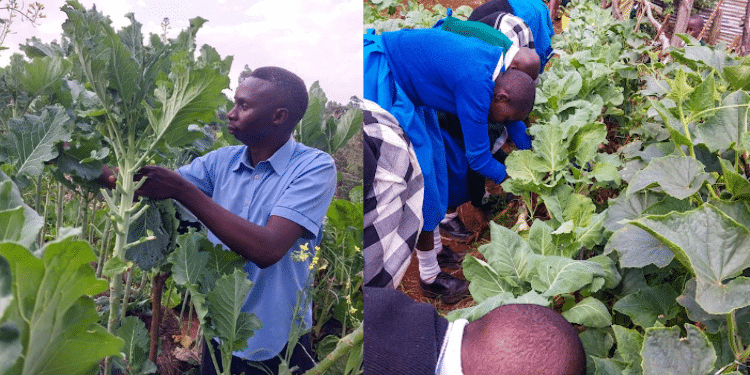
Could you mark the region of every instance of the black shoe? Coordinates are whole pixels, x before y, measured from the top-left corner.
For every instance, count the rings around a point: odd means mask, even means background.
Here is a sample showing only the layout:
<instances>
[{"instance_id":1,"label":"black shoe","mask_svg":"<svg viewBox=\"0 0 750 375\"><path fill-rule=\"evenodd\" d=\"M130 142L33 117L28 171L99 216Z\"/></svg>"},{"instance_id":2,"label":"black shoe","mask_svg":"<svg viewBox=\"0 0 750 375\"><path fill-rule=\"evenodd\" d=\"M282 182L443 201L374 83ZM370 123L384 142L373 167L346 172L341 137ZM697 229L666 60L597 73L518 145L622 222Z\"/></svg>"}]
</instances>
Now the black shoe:
<instances>
[{"instance_id":1,"label":"black shoe","mask_svg":"<svg viewBox=\"0 0 750 375\"><path fill-rule=\"evenodd\" d=\"M450 236L460 240L465 240L469 238L473 233L467 229L457 216L444 223L442 221L439 225L440 230L444 233Z\"/></svg>"},{"instance_id":2,"label":"black shoe","mask_svg":"<svg viewBox=\"0 0 750 375\"><path fill-rule=\"evenodd\" d=\"M469 292L468 287L470 283L466 280L458 279L445 272L441 271L437 276L433 283L427 284L422 280L420 278L420 286L423 296L434 299L439 298L446 304L455 304L464 298Z\"/></svg>"},{"instance_id":3,"label":"black shoe","mask_svg":"<svg viewBox=\"0 0 750 375\"><path fill-rule=\"evenodd\" d=\"M447 246L443 245L441 250L437 254L437 260L440 267L443 268L456 269L460 267L462 262L465 257L465 253L457 253L453 251Z\"/></svg>"}]
</instances>

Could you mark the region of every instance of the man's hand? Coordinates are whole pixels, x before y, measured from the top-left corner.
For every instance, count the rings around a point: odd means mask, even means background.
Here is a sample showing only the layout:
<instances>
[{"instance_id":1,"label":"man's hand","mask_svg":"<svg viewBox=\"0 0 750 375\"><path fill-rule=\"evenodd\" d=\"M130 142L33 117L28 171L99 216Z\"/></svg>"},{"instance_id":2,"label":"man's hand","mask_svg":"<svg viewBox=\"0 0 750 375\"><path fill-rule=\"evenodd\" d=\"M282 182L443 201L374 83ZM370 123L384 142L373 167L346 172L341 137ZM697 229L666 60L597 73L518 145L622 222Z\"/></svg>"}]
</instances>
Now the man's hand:
<instances>
[{"instance_id":1,"label":"man's hand","mask_svg":"<svg viewBox=\"0 0 750 375\"><path fill-rule=\"evenodd\" d=\"M176 172L170 169L156 166L145 166L138 171L134 178L137 182L143 178L147 178L143 185L136 191L136 195L157 199L176 198L184 189L186 180Z\"/></svg>"},{"instance_id":2,"label":"man's hand","mask_svg":"<svg viewBox=\"0 0 750 375\"><path fill-rule=\"evenodd\" d=\"M116 185L116 177L115 172L116 174L117 168L114 173L107 165L103 165L101 169L101 173L99 177L95 180L105 187L110 189L114 189Z\"/></svg>"}]
</instances>

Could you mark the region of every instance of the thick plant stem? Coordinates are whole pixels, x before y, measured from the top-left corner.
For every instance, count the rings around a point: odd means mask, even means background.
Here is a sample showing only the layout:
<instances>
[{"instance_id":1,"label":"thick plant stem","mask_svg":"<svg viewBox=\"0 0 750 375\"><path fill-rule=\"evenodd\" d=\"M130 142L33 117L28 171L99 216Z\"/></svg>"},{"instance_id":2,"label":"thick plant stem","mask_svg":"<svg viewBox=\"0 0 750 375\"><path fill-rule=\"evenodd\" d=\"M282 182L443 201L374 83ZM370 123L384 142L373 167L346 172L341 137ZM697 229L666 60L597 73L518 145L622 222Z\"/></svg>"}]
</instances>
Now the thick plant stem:
<instances>
[{"instance_id":1,"label":"thick plant stem","mask_svg":"<svg viewBox=\"0 0 750 375\"><path fill-rule=\"evenodd\" d=\"M114 201L118 202L117 213L112 215L118 220L115 224L115 245L112 257L123 259L125 246L127 245L127 240L133 205L133 199L135 190L135 186L132 174L128 174L129 166L127 163L119 168L121 172L118 180L118 184L123 184L116 189ZM123 285L121 272L116 272L110 280L110 313L108 321L108 332L114 335L120 323L122 289ZM110 375L112 363L111 356L105 360L105 375Z\"/></svg>"},{"instance_id":2,"label":"thick plant stem","mask_svg":"<svg viewBox=\"0 0 750 375\"><path fill-rule=\"evenodd\" d=\"M162 317L162 306L161 302L164 286L166 281L170 275L169 273L158 273L153 279L153 285L151 302L152 308L152 318L149 332L150 336L149 359L155 364L158 353L159 335L159 330Z\"/></svg>"},{"instance_id":3,"label":"thick plant stem","mask_svg":"<svg viewBox=\"0 0 750 375\"><path fill-rule=\"evenodd\" d=\"M56 223L56 229L55 236L59 235L60 229L63 224L63 204L62 202L64 194L63 185L61 182L58 187L58 190L56 206L56 216L57 214Z\"/></svg>"},{"instance_id":4,"label":"thick plant stem","mask_svg":"<svg viewBox=\"0 0 750 375\"><path fill-rule=\"evenodd\" d=\"M121 314L120 321L125 319L128 308L128 301L130 297L132 284L133 275L134 271L132 267L127 271L127 276L122 302Z\"/></svg>"},{"instance_id":5,"label":"thick plant stem","mask_svg":"<svg viewBox=\"0 0 750 375\"><path fill-rule=\"evenodd\" d=\"M105 225L104 234L103 238L101 239L101 243L99 256L97 264L96 277L101 279L103 268L104 262L106 258L108 251L108 245L110 237L111 229L111 225L112 223L109 217L107 217Z\"/></svg>"},{"instance_id":6,"label":"thick plant stem","mask_svg":"<svg viewBox=\"0 0 750 375\"><path fill-rule=\"evenodd\" d=\"M358 345L362 344L363 340L363 326L361 323L355 331L341 338L335 349L313 368L304 373L307 375L318 375L323 374L335 363L341 358L346 355Z\"/></svg>"}]
</instances>

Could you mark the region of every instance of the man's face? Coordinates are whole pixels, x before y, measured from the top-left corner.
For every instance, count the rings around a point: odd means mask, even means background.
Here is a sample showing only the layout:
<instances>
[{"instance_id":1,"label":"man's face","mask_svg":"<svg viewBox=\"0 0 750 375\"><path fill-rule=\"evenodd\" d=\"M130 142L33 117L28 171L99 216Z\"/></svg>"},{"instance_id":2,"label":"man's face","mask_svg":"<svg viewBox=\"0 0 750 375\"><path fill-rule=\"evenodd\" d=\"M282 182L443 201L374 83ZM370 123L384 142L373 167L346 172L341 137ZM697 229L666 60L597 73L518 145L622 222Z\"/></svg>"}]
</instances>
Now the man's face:
<instances>
[{"instance_id":1,"label":"man's face","mask_svg":"<svg viewBox=\"0 0 750 375\"><path fill-rule=\"evenodd\" d=\"M240 84L235 93L235 105L227 115L229 132L237 139L246 145L259 145L265 143L273 134L276 128L273 123L274 117L278 108L275 104L271 82L252 77L248 77Z\"/></svg>"},{"instance_id":2,"label":"man's face","mask_svg":"<svg viewBox=\"0 0 750 375\"><path fill-rule=\"evenodd\" d=\"M687 27L686 33L694 37L695 38L697 38L702 30L703 26L701 22L696 20L690 20Z\"/></svg>"},{"instance_id":3,"label":"man's face","mask_svg":"<svg viewBox=\"0 0 750 375\"><path fill-rule=\"evenodd\" d=\"M508 121L519 121L524 119L527 114L523 113L519 110L516 109L511 106L507 97L496 95L490 106L489 117L489 121L497 123L502 123Z\"/></svg>"}]
</instances>

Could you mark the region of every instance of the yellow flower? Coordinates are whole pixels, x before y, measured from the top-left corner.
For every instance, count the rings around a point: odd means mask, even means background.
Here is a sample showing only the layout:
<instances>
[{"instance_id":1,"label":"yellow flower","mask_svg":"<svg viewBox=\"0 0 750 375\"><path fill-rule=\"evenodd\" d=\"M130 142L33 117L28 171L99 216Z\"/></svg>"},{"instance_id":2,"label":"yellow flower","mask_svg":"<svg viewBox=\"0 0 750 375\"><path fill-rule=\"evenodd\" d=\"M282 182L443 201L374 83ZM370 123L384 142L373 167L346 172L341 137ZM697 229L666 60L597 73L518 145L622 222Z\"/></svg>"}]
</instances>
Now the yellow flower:
<instances>
[{"instance_id":1,"label":"yellow flower","mask_svg":"<svg viewBox=\"0 0 750 375\"><path fill-rule=\"evenodd\" d=\"M319 256L316 252L316 255L313 257L311 262L309 266L309 270L313 270L314 268L317 264L319 260Z\"/></svg>"},{"instance_id":2,"label":"yellow flower","mask_svg":"<svg viewBox=\"0 0 750 375\"><path fill-rule=\"evenodd\" d=\"M349 311L352 315L356 313L357 311L357 309L352 306L353 307L350 307Z\"/></svg>"},{"instance_id":3,"label":"yellow flower","mask_svg":"<svg viewBox=\"0 0 750 375\"><path fill-rule=\"evenodd\" d=\"M304 243L300 245L300 249L306 252L309 250L308 244L306 243Z\"/></svg>"}]
</instances>

